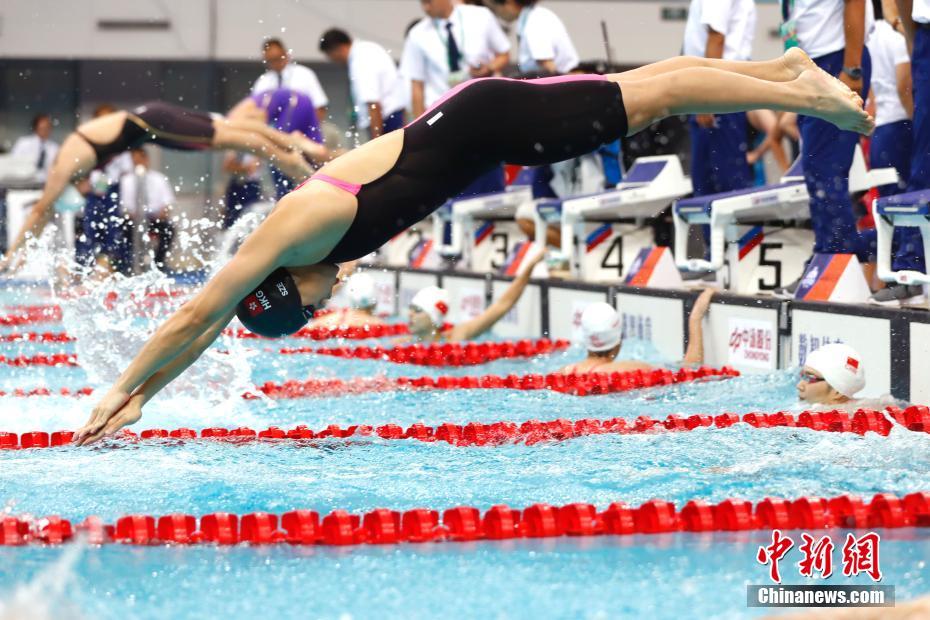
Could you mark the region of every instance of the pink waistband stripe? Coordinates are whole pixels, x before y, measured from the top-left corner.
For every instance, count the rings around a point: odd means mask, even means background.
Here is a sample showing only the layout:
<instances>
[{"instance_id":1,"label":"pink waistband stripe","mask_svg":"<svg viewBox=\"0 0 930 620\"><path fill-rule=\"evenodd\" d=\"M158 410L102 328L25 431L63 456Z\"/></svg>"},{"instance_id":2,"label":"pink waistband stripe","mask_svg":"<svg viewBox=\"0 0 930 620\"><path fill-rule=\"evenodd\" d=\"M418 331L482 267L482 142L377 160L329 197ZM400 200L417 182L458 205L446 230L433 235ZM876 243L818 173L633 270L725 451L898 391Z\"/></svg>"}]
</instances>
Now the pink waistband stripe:
<instances>
[{"instance_id":1,"label":"pink waistband stripe","mask_svg":"<svg viewBox=\"0 0 930 620\"><path fill-rule=\"evenodd\" d=\"M313 174L310 180L316 180L328 183L334 186L344 190L354 195L358 194L362 186L361 184L353 184L321 173Z\"/></svg>"}]
</instances>

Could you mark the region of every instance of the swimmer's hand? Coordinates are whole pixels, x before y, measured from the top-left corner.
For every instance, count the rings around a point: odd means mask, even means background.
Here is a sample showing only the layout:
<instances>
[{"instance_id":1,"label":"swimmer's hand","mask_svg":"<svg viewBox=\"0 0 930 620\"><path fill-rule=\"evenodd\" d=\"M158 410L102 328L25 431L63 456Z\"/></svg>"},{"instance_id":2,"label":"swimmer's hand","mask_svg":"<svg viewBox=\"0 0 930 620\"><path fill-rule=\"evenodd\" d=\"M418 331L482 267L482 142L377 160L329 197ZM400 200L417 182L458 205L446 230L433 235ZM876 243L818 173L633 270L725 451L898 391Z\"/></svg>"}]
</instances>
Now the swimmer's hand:
<instances>
[{"instance_id":1,"label":"swimmer's hand","mask_svg":"<svg viewBox=\"0 0 930 620\"><path fill-rule=\"evenodd\" d=\"M132 397L126 392L111 389L94 409L88 421L75 435L74 440L76 445L80 446L92 443L105 436L110 436L122 427L135 422L141 418L141 408L142 400L140 396Z\"/></svg>"}]
</instances>

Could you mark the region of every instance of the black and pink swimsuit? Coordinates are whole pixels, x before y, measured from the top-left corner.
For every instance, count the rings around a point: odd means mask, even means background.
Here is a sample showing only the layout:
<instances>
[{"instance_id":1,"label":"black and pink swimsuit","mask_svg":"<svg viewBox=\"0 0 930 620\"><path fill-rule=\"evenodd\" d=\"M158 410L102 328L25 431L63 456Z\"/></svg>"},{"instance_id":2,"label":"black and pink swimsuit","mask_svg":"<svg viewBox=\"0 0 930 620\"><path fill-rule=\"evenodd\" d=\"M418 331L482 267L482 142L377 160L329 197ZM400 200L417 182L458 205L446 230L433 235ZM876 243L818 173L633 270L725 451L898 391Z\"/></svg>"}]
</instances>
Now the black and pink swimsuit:
<instances>
[{"instance_id":1,"label":"black and pink swimsuit","mask_svg":"<svg viewBox=\"0 0 930 620\"><path fill-rule=\"evenodd\" d=\"M214 135L213 119L216 115L186 108L160 101L152 101L139 106L128 112L119 134L112 140L106 143L96 143L90 140L79 131L75 132L87 142L94 150L98 166L102 166L115 156L123 152L137 148L147 143L155 144L175 150L203 150L211 148Z\"/></svg>"},{"instance_id":2,"label":"black and pink swimsuit","mask_svg":"<svg viewBox=\"0 0 930 620\"><path fill-rule=\"evenodd\" d=\"M488 78L469 81L453 89L417 119L406 126L402 150L394 166L379 178L360 187L319 173L313 179L330 183L357 196L358 204L355 219L341 240L322 262L337 263L357 259L372 252L403 230L423 219L470 184L477 177L502 163L532 166L554 163L584 155L627 134L628 122L619 85L597 74L523 80Z\"/></svg>"}]
</instances>

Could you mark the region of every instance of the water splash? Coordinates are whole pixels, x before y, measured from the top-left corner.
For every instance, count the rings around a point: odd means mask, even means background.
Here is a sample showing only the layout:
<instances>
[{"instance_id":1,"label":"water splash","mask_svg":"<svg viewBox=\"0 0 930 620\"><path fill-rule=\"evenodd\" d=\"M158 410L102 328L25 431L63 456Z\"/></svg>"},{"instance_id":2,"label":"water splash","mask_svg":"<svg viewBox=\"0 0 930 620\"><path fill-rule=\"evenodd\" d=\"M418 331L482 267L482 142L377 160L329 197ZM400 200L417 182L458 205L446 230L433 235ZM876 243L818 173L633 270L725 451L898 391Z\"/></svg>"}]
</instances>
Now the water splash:
<instances>
[{"instance_id":1,"label":"water splash","mask_svg":"<svg viewBox=\"0 0 930 620\"><path fill-rule=\"evenodd\" d=\"M15 587L8 597L0 598L0 620L67 620L84 617L73 604L66 599L65 590L75 578L77 570L76 566L86 547L82 540L64 547L59 557L52 562L32 579Z\"/></svg>"},{"instance_id":2,"label":"water splash","mask_svg":"<svg viewBox=\"0 0 930 620\"><path fill-rule=\"evenodd\" d=\"M116 380L160 324L178 308L188 296L183 294L165 274L154 270L134 277L116 275L96 280L88 279L81 286L80 294L66 293L61 296L62 322L67 332L76 338L75 351L90 384L103 389ZM253 386L249 358L255 353L244 348L240 340L221 338L218 345L207 350L200 359L164 390L163 394L180 406L190 405L192 401L197 403L197 412L208 410L227 417L241 404L241 395Z\"/></svg>"}]
</instances>

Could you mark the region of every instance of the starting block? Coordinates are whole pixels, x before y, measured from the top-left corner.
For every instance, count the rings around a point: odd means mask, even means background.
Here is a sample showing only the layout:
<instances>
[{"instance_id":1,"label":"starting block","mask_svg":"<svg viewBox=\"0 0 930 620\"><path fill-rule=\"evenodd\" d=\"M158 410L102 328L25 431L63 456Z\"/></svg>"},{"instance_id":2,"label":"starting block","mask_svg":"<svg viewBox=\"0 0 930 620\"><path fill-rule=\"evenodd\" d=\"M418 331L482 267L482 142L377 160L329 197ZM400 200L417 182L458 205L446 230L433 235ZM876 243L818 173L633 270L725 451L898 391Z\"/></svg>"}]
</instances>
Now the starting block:
<instances>
[{"instance_id":1,"label":"starting block","mask_svg":"<svg viewBox=\"0 0 930 620\"><path fill-rule=\"evenodd\" d=\"M875 219L877 235L877 273L879 278L885 281L892 281L904 284L930 284L930 275L912 270L892 271L892 244L895 227L915 227L920 230L924 251L925 271L929 271L927 267L927 261L930 256L930 190L921 190L898 195L880 198L875 203Z\"/></svg>"},{"instance_id":2,"label":"starting block","mask_svg":"<svg viewBox=\"0 0 930 620\"><path fill-rule=\"evenodd\" d=\"M617 281L623 276L626 266L634 262L640 249L653 243L652 232L644 223L645 219L655 217L676 199L692 192L691 181L685 176L677 155L638 158L620 184L615 189L590 195L568 198L562 200L550 199L537 201L534 217L536 239L545 239L548 225L558 223L561 227L561 256L569 262L571 276L589 281Z\"/></svg>"},{"instance_id":3,"label":"starting block","mask_svg":"<svg viewBox=\"0 0 930 620\"><path fill-rule=\"evenodd\" d=\"M502 268L511 250L511 240L523 236L513 219L521 204L533 202L532 186L522 185L510 185L506 191L475 196L451 201L448 207L441 209L434 214L434 226L450 226L449 234L434 238L442 240L437 249L442 257L461 257L461 263L466 268L477 272L494 271Z\"/></svg>"},{"instance_id":4,"label":"starting block","mask_svg":"<svg viewBox=\"0 0 930 620\"><path fill-rule=\"evenodd\" d=\"M377 250L378 262L385 265L399 267L430 268L439 268L441 261L435 239L442 239L442 226L436 224L435 215L423 220L398 234Z\"/></svg>"},{"instance_id":5,"label":"starting block","mask_svg":"<svg viewBox=\"0 0 930 620\"><path fill-rule=\"evenodd\" d=\"M799 277L803 270L809 247L813 245L813 233L806 229L781 226L766 227L766 223L790 223L809 219L809 198L800 157L776 184L678 200L673 209L675 232L675 255L677 267L690 271L723 271L724 284L730 291L742 294L751 294L774 289ZM850 193L858 193L880 185L897 182L897 172L893 169L867 170L861 150L857 144L850 170L849 185ZM690 226L704 224L710 225L709 259L687 258L687 243ZM772 278L755 277L760 269L772 269Z\"/></svg>"},{"instance_id":6,"label":"starting block","mask_svg":"<svg viewBox=\"0 0 930 620\"><path fill-rule=\"evenodd\" d=\"M684 287L681 274L675 264L670 249L666 247L643 248L632 264L623 283L628 286L648 288L680 289Z\"/></svg>"},{"instance_id":7,"label":"starting block","mask_svg":"<svg viewBox=\"0 0 930 620\"><path fill-rule=\"evenodd\" d=\"M871 293L858 259L852 254L815 254L809 263L799 283L794 299L798 300L843 303L863 303L867 301Z\"/></svg>"}]
</instances>

